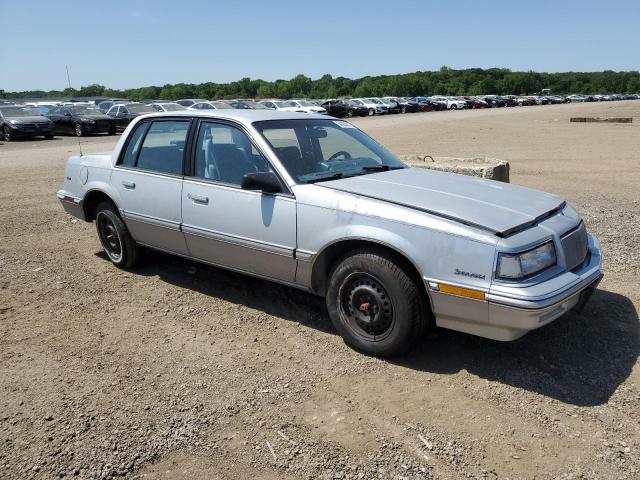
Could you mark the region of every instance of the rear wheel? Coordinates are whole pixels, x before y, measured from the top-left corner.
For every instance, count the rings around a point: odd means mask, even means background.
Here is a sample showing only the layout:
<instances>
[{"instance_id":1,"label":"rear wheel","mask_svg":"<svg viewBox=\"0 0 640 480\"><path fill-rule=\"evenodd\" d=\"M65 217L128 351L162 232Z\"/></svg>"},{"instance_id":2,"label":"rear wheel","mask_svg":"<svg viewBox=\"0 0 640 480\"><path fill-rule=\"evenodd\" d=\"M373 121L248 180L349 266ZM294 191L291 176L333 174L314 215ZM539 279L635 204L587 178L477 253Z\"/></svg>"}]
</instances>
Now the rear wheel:
<instances>
[{"instance_id":1,"label":"rear wheel","mask_svg":"<svg viewBox=\"0 0 640 480\"><path fill-rule=\"evenodd\" d=\"M406 114L407 112L407 107L405 106L403 106L401 110L401 113Z\"/></svg>"},{"instance_id":2,"label":"rear wheel","mask_svg":"<svg viewBox=\"0 0 640 480\"><path fill-rule=\"evenodd\" d=\"M384 251L373 249L354 251L339 262L330 274L329 285L326 300L328 311L333 324L347 344L358 350L381 357L390 357L399 355L408 351L420 337L427 323L427 312L418 286L408 273Z\"/></svg>"},{"instance_id":3,"label":"rear wheel","mask_svg":"<svg viewBox=\"0 0 640 480\"><path fill-rule=\"evenodd\" d=\"M110 202L103 202L98 205L95 222L99 239L106 254L113 264L121 268L130 268L136 264L140 255L140 248L130 234L126 226L120 217L114 204Z\"/></svg>"},{"instance_id":4,"label":"rear wheel","mask_svg":"<svg viewBox=\"0 0 640 480\"><path fill-rule=\"evenodd\" d=\"M368 111L368 115L371 116L375 115L375 110L373 108L369 108Z\"/></svg>"},{"instance_id":5,"label":"rear wheel","mask_svg":"<svg viewBox=\"0 0 640 480\"><path fill-rule=\"evenodd\" d=\"M84 128L80 122L78 122L75 124L74 131L76 136L79 137L85 136L86 133Z\"/></svg>"},{"instance_id":6,"label":"rear wheel","mask_svg":"<svg viewBox=\"0 0 640 480\"><path fill-rule=\"evenodd\" d=\"M48 140L52 140L54 137L54 135L45 135L45 137L44 138Z\"/></svg>"},{"instance_id":7,"label":"rear wheel","mask_svg":"<svg viewBox=\"0 0 640 480\"><path fill-rule=\"evenodd\" d=\"M354 115L353 109L352 111L351 109L347 111L347 117L352 118Z\"/></svg>"}]
</instances>

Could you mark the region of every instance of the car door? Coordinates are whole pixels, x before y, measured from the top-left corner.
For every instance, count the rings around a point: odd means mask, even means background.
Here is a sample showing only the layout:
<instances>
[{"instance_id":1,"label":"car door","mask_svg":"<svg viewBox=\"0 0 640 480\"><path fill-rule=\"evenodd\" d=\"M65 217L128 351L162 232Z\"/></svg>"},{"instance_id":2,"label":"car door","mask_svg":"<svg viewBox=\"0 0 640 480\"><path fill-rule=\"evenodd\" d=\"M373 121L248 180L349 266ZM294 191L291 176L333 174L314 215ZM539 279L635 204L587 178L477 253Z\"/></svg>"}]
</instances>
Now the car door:
<instances>
[{"instance_id":1,"label":"car door","mask_svg":"<svg viewBox=\"0 0 640 480\"><path fill-rule=\"evenodd\" d=\"M59 121L59 128L61 132L68 133L75 133L74 129L73 120L73 115L70 107L66 107L62 109L61 114Z\"/></svg>"},{"instance_id":2,"label":"car door","mask_svg":"<svg viewBox=\"0 0 640 480\"><path fill-rule=\"evenodd\" d=\"M191 119L187 118L173 119L171 117L140 122L129 135L122 153L112 173L111 183L118 193L120 211L134 239L139 243L167 251L184 255L188 254L184 237L180 229L184 152Z\"/></svg>"},{"instance_id":3,"label":"car door","mask_svg":"<svg viewBox=\"0 0 640 480\"><path fill-rule=\"evenodd\" d=\"M241 189L243 174L259 171L273 171L269 163L251 141L246 131L238 125L229 122L203 120L199 124L192 155L191 173L185 178L182 196L182 227L191 256L218 265L287 282L293 282L295 278L296 262L294 256L296 245L296 201L290 193L271 194Z\"/></svg>"}]
</instances>

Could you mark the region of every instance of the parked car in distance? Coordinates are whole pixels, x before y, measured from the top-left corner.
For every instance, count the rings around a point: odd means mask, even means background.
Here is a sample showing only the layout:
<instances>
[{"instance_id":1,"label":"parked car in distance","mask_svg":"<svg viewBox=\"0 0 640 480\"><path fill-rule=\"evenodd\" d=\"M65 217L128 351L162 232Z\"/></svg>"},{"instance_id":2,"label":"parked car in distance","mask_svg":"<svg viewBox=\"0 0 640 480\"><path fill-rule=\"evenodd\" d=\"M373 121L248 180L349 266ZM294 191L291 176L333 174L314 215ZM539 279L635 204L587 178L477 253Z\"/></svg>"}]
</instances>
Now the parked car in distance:
<instances>
[{"instance_id":1,"label":"parked car in distance","mask_svg":"<svg viewBox=\"0 0 640 480\"><path fill-rule=\"evenodd\" d=\"M457 97L443 96L433 96L429 98L432 99L430 100L441 102L445 104L447 109L451 110L455 110L464 109L467 107L465 100Z\"/></svg>"},{"instance_id":2,"label":"parked car in distance","mask_svg":"<svg viewBox=\"0 0 640 480\"><path fill-rule=\"evenodd\" d=\"M181 100L176 100L175 103L177 103L187 108L197 103L205 102L209 101L205 99L179 99Z\"/></svg>"},{"instance_id":3,"label":"parked car in distance","mask_svg":"<svg viewBox=\"0 0 640 480\"><path fill-rule=\"evenodd\" d=\"M256 110L269 109L258 102L246 100L233 100L229 101L224 101L234 109L247 110Z\"/></svg>"},{"instance_id":4,"label":"parked car in distance","mask_svg":"<svg viewBox=\"0 0 640 480\"><path fill-rule=\"evenodd\" d=\"M0 107L0 131L5 141L9 142L15 139L43 136L47 139L52 139L54 135L53 124L49 119L33 112L29 108L17 106L8 106L4 105Z\"/></svg>"},{"instance_id":5,"label":"parked car in distance","mask_svg":"<svg viewBox=\"0 0 640 480\"><path fill-rule=\"evenodd\" d=\"M162 112L177 111L184 110L187 108L183 106L174 102L156 102L148 104L157 111Z\"/></svg>"},{"instance_id":6,"label":"parked car in distance","mask_svg":"<svg viewBox=\"0 0 640 480\"><path fill-rule=\"evenodd\" d=\"M95 221L98 237L109 260L122 269L132 267L140 258L140 248L144 246L296 287L324 297L332 323L350 346L376 356L400 355L422 338L422 334L431 324L497 340L510 341L547 324L574 308L581 308L602 277L599 243L588 231L578 213L561 197L509 184L420 168L409 168L363 132L347 122L320 116L264 110L190 110L137 117L113 154L74 156L68 160L58 198L66 212L88 222ZM86 254L85 261L94 263L100 259Z\"/></svg>"},{"instance_id":7,"label":"parked car in distance","mask_svg":"<svg viewBox=\"0 0 640 480\"><path fill-rule=\"evenodd\" d=\"M388 110L386 106L385 106L380 102L374 102L367 98L355 98L350 101L359 106L363 106L367 109L369 117L377 114L382 115L386 114Z\"/></svg>"},{"instance_id":8,"label":"parked car in distance","mask_svg":"<svg viewBox=\"0 0 640 480\"><path fill-rule=\"evenodd\" d=\"M300 107L296 102L285 100L274 100L272 101L268 100L266 101L257 102L269 109L281 111L290 112L309 113Z\"/></svg>"},{"instance_id":9,"label":"parked car in distance","mask_svg":"<svg viewBox=\"0 0 640 480\"><path fill-rule=\"evenodd\" d=\"M106 133L113 136L116 132L116 123L115 119L105 114L96 106L86 106L82 105L66 106L53 107L45 116L52 121L54 126L54 132L57 134L72 134L81 137L89 134L102 133Z\"/></svg>"},{"instance_id":10,"label":"parked car in distance","mask_svg":"<svg viewBox=\"0 0 640 480\"><path fill-rule=\"evenodd\" d=\"M420 107L417 102L416 102L404 97L382 97L383 100L389 103L395 103L400 113L415 113L421 111Z\"/></svg>"},{"instance_id":11,"label":"parked car in distance","mask_svg":"<svg viewBox=\"0 0 640 480\"><path fill-rule=\"evenodd\" d=\"M117 104L124 104L131 103L131 101L126 99L111 99L113 100L108 100L100 102L97 105L98 109L105 113L114 105Z\"/></svg>"},{"instance_id":12,"label":"parked car in distance","mask_svg":"<svg viewBox=\"0 0 640 480\"><path fill-rule=\"evenodd\" d=\"M192 110L208 110L225 109L229 109L233 108L227 103L219 101L207 101L205 102L200 102L192 105L187 109Z\"/></svg>"},{"instance_id":13,"label":"parked car in distance","mask_svg":"<svg viewBox=\"0 0 640 480\"><path fill-rule=\"evenodd\" d=\"M107 115L115 119L117 129L124 130L134 118L150 113L155 113L158 111L151 106L138 103L130 103L126 104L117 104L113 106L108 110Z\"/></svg>"},{"instance_id":14,"label":"parked car in distance","mask_svg":"<svg viewBox=\"0 0 640 480\"><path fill-rule=\"evenodd\" d=\"M307 113L327 114L327 110L323 108L308 100L289 100L288 103L293 107L297 108L301 111Z\"/></svg>"}]
</instances>

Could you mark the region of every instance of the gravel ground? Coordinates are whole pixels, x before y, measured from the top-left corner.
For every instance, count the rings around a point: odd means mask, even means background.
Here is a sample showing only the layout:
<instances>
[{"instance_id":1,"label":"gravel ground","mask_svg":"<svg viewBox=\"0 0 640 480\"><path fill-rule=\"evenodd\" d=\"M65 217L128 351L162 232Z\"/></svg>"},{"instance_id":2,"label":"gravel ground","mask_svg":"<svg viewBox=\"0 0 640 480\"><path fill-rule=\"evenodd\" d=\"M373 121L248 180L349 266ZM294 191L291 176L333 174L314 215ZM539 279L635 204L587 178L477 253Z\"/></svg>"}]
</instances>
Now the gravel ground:
<instances>
[{"instance_id":1,"label":"gravel ground","mask_svg":"<svg viewBox=\"0 0 640 480\"><path fill-rule=\"evenodd\" d=\"M158 253L149 253L141 267L128 273L112 267L101 252L93 227L65 215L55 198L67 156L78 149L74 138L0 144L0 479L52 478L265 479L604 479L636 479L640 477L639 259L640 231L640 102L627 102L416 114L353 121L398 154L420 153L441 156L491 156L511 161L513 182L563 195L581 211L590 230L598 235L603 245L605 279L582 314L571 314L512 343L500 343L439 329L433 330L415 352L392 363L364 356L347 348L331 328L322 300L295 290ZM570 115L633 116L634 124L569 124ZM114 146L115 137L83 138L84 152L108 151Z\"/></svg>"}]
</instances>

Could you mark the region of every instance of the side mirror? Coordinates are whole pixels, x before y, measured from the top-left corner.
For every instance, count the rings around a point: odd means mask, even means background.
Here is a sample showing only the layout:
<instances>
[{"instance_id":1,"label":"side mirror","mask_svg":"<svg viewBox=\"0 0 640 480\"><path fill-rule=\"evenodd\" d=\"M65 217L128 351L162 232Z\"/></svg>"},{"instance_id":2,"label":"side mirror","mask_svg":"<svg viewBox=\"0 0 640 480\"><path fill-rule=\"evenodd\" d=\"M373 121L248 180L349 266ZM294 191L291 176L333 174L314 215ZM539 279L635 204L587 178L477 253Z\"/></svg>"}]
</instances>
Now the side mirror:
<instances>
[{"instance_id":1,"label":"side mirror","mask_svg":"<svg viewBox=\"0 0 640 480\"><path fill-rule=\"evenodd\" d=\"M241 185L241 188L245 190L256 190L268 193L277 193L282 192L282 185L275 173L268 171L270 172L253 172L244 175Z\"/></svg>"},{"instance_id":2,"label":"side mirror","mask_svg":"<svg viewBox=\"0 0 640 480\"><path fill-rule=\"evenodd\" d=\"M66 112L65 115L65 117L71 117L72 115L70 112Z\"/></svg>"}]
</instances>

